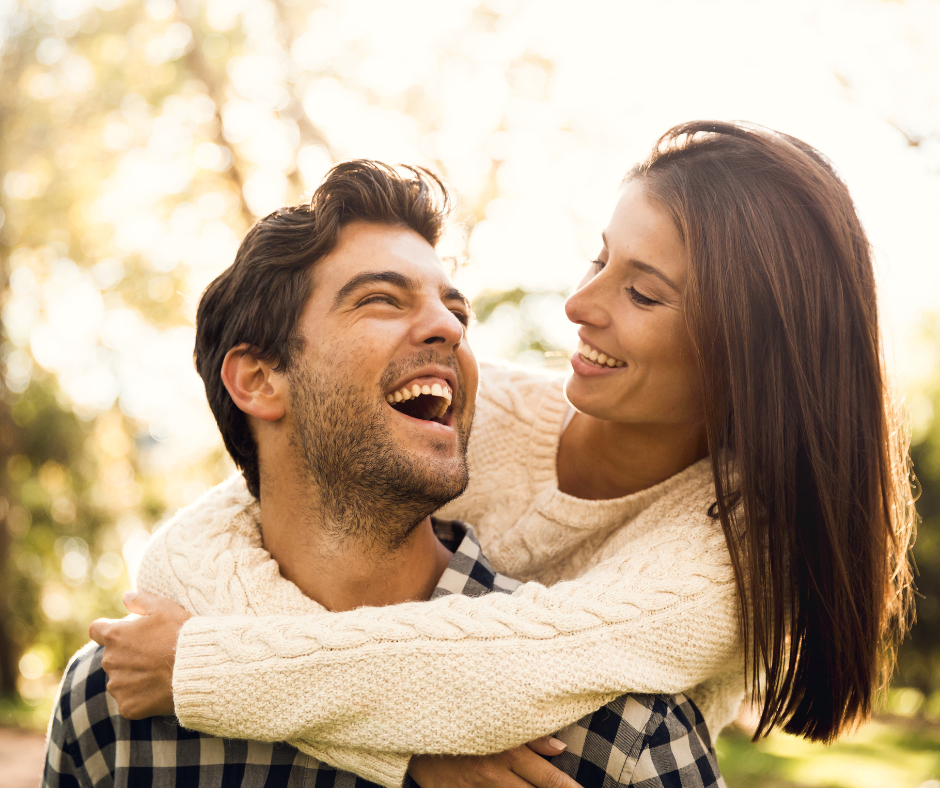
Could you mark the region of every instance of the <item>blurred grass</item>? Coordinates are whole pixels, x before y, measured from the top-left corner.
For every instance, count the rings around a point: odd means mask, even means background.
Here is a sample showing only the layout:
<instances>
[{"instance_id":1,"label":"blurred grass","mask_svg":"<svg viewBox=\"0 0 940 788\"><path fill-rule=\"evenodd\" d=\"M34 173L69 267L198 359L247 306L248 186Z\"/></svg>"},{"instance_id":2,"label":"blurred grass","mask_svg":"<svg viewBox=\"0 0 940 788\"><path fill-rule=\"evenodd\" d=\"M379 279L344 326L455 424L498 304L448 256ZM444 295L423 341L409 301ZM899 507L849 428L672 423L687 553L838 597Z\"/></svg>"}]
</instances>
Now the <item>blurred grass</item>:
<instances>
[{"instance_id":1,"label":"blurred grass","mask_svg":"<svg viewBox=\"0 0 940 788\"><path fill-rule=\"evenodd\" d=\"M921 719L885 715L877 718L854 734L846 736L831 746L816 744L780 733L774 733L757 744L751 743L749 734L737 725L728 729L719 737L716 748L722 773L729 788L940 788L940 724Z\"/></svg>"}]
</instances>

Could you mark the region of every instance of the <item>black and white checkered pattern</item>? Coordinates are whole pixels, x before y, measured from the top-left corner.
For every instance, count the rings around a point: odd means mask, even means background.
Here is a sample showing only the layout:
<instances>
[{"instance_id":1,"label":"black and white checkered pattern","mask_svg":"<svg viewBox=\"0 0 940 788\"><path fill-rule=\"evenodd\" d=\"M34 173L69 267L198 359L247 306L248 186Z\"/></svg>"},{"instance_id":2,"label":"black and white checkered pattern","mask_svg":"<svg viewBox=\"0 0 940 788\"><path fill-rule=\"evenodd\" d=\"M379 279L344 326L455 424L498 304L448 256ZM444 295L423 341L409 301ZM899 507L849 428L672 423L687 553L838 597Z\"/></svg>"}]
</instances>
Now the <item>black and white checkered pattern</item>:
<instances>
[{"instance_id":1,"label":"black and white checkered pattern","mask_svg":"<svg viewBox=\"0 0 940 788\"><path fill-rule=\"evenodd\" d=\"M725 787L704 719L694 704L683 695L647 695L634 694L621 696L606 706L561 731L557 736L569 746L565 752L551 759L554 765L571 776L581 785L603 788L628 785L643 788Z\"/></svg>"},{"instance_id":2,"label":"black and white checkered pattern","mask_svg":"<svg viewBox=\"0 0 940 788\"><path fill-rule=\"evenodd\" d=\"M66 672L51 725L43 783L44 788L375 788L374 783L322 763L287 744L223 739L181 728L174 717L156 717L133 722L119 716L114 699L106 692L107 677L101 666L102 648L91 643L75 655ZM683 695L625 695L556 734L569 748L551 762L586 788L610 788L629 785L646 788L725 788L704 720L695 705ZM432 597L452 594L478 596L495 591L509 593L521 584L497 572L483 555L471 527L456 521L433 520L436 535L454 554ZM407 776L405 788L418 788Z\"/></svg>"}]
</instances>

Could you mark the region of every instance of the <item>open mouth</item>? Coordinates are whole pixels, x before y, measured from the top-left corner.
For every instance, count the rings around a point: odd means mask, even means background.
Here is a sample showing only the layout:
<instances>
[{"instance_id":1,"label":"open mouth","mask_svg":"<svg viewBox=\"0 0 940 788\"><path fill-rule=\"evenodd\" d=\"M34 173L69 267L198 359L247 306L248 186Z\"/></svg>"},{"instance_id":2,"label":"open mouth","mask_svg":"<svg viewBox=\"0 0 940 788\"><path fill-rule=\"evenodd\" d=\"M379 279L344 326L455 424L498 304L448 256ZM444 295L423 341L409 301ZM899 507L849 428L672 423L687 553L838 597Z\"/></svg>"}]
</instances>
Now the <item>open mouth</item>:
<instances>
[{"instance_id":1,"label":"open mouth","mask_svg":"<svg viewBox=\"0 0 940 788\"><path fill-rule=\"evenodd\" d=\"M453 394L447 383L439 379L424 378L410 382L396 391L386 394L386 400L393 409L409 417L424 421L446 425L450 425L451 409Z\"/></svg>"}]
</instances>

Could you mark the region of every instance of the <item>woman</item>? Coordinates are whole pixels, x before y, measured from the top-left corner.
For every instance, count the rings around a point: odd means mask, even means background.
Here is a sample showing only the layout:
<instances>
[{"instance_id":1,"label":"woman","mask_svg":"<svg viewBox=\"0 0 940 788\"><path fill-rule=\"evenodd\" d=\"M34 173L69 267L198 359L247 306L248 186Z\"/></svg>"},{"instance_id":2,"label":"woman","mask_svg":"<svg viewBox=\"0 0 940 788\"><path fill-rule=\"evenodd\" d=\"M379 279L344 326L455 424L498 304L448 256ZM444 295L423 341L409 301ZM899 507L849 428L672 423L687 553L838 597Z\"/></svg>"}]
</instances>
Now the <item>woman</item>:
<instances>
[{"instance_id":1,"label":"woman","mask_svg":"<svg viewBox=\"0 0 940 788\"><path fill-rule=\"evenodd\" d=\"M627 177L597 260L566 308L582 339L563 398L560 385L516 370L485 369L470 459L471 487L443 512L475 523L485 551L501 571L529 582L514 594L379 608L366 608L310 621L191 619L180 632L174 677L176 711L185 725L221 735L317 742L359 751L484 753L507 748L569 722L627 692L683 692L699 706L714 736L732 719L746 687L762 708L757 736L775 728L823 742L870 715L874 694L888 674L893 646L907 625L910 599L908 551L913 520L903 431L887 397L879 340L874 280L868 244L846 188L819 152L790 137L745 124L696 122L674 127ZM277 695L305 686L289 713L243 719L225 699L256 678ZM461 760L413 758L412 771L425 788L451 783Z\"/></svg>"}]
</instances>

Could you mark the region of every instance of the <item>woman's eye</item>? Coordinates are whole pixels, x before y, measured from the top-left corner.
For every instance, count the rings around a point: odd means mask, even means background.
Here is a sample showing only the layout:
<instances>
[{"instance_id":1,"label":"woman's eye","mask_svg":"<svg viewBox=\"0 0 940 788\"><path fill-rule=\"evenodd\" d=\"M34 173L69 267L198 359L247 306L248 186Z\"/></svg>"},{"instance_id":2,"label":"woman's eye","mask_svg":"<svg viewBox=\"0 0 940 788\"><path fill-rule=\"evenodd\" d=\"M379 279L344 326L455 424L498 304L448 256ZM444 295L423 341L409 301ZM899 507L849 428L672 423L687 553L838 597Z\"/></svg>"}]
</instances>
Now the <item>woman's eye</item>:
<instances>
[{"instance_id":1,"label":"woman's eye","mask_svg":"<svg viewBox=\"0 0 940 788\"><path fill-rule=\"evenodd\" d=\"M590 264L594 267L599 271L605 267L605 262L599 259L593 259Z\"/></svg>"},{"instance_id":2,"label":"woman's eye","mask_svg":"<svg viewBox=\"0 0 940 788\"><path fill-rule=\"evenodd\" d=\"M627 290L631 298L637 305L644 306L648 306L659 305L661 302L649 298L641 293L631 286Z\"/></svg>"}]
</instances>

